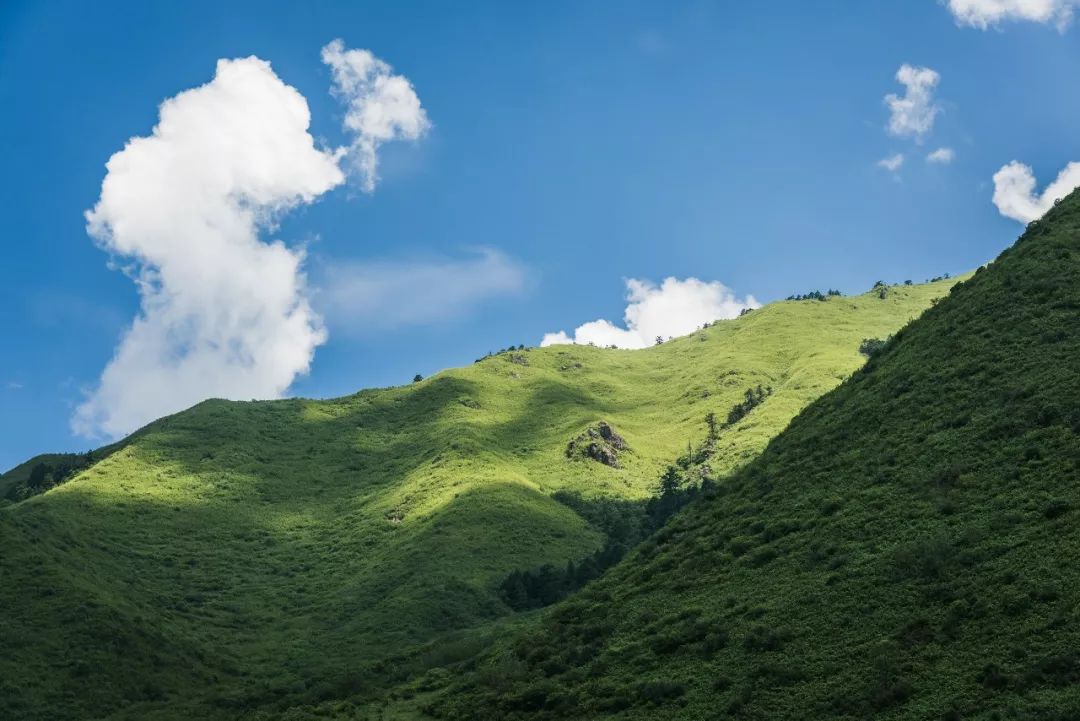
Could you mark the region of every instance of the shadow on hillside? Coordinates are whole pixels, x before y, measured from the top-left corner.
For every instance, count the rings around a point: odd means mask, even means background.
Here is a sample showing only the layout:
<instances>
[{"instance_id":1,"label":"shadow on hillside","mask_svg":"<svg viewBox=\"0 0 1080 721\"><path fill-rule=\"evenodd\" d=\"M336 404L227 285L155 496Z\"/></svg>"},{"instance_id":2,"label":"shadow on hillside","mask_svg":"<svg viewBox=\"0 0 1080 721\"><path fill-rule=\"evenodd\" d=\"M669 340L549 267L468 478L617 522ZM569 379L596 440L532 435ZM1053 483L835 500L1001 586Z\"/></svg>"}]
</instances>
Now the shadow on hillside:
<instances>
[{"instance_id":1,"label":"shadow on hillside","mask_svg":"<svg viewBox=\"0 0 1080 721\"><path fill-rule=\"evenodd\" d=\"M496 447L515 450L534 449L534 439L548 434L555 428L563 446L571 440L586 424L600 420L617 409L616 405L579 387L566 383L545 380L538 383L525 405L526 410L511 420L489 429Z\"/></svg>"},{"instance_id":2,"label":"shadow on hillside","mask_svg":"<svg viewBox=\"0 0 1080 721\"><path fill-rule=\"evenodd\" d=\"M467 425L445 421L447 412L475 393L475 383L460 378L440 377L418 386L360 394L336 401L287 400L252 404L219 401L205 404L163 423L154 434L143 437L134 451L150 463L167 465L179 473L203 475L228 472L246 475L267 502L298 500L310 491L328 500L383 488L449 451L467 435Z\"/></svg>"},{"instance_id":3,"label":"shadow on hillside","mask_svg":"<svg viewBox=\"0 0 1080 721\"><path fill-rule=\"evenodd\" d=\"M595 543L579 517L546 495L518 484L496 482L466 491L412 529L383 521L378 529L360 528L348 539L348 525L284 531L258 504L171 506L134 496L120 503L105 501L88 487L72 487L16 514L5 561L0 603L8 612L0 637L5 648L20 650L0 668L27 707L48 708L65 717L97 717L140 702L156 708L183 697L197 709L193 716L213 718L207 709L224 704L228 714L272 705L284 695L311 700L366 688L393 673L384 660L448 632L469 628L506 613L491 584L516 567L587 554ZM56 692L42 696L41 682L28 677L43 662Z\"/></svg>"}]
</instances>

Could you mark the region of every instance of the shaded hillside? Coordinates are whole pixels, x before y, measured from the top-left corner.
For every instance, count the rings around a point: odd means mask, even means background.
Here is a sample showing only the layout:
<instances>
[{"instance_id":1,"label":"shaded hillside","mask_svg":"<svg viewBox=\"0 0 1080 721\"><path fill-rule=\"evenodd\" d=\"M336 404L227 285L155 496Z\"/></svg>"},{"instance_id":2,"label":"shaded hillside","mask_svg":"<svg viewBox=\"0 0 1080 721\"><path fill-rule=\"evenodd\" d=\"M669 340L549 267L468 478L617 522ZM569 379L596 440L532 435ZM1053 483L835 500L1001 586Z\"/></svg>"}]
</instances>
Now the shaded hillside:
<instances>
[{"instance_id":1,"label":"shaded hillside","mask_svg":"<svg viewBox=\"0 0 1080 721\"><path fill-rule=\"evenodd\" d=\"M753 387L768 386L773 392L717 435L709 472L719 478L754 457L803 407L856 370L865 359L857 350L865 338L885 338L948 291L950 281L825 300L778 303L646 351L624 351L568 346L506 352L411 385L325 401L295 400L254 403L210 401L150 425L106 457L54 489L0 510L0 718L235 718L252 709L270 710L360 693L396 672L387 659L453 630L474 628L509 615L498 588L510 572L586 558L604 543L601 531L551 495L560 489L588 498L643 499L651 496L666 465L706 436L706 414L727 418ZM605 422L622 440L616 467L567 449Z\"/></svg>"},{"instance_id":2,"label":"shaded hillside","mask_svg":"<svg viewBox=\"0 0 1080 721\"><path fill-rule=\"evenodd\" d=\"M848 381L804 410L759 458L693 505L608 575L542 616L538 626L506 641L470 666L468 679L423 702L430 713L449 719L866 719L1080 719L1080 439L1080 195L1073 194L1027 231L1017 244L901 332Z\"/></svg>"}]
</instances>

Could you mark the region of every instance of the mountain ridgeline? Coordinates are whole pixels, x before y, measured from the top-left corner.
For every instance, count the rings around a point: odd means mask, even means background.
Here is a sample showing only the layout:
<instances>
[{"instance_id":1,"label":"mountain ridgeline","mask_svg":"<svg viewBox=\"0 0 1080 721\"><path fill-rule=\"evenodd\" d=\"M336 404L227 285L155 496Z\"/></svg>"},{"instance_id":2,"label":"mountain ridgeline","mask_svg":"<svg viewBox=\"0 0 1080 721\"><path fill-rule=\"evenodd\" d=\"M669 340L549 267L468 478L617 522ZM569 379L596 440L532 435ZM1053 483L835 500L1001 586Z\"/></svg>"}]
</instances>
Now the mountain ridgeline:
<instances>
[{"instance_id":1,"label":"mountain ridgeline","mask_svg":"<svg viewBox=\"0 0 1080 721\"><path fill-rule=\"evenodd\" d=\"M854 376L804 409L759 457L711 489L602 578L542 614L532 625L501 638L483 655L457 667L464 679L449 680L421 702L429 715L444 719L1055 719L1080 719L1080 422L1080 196L1075 193L1033 224L1013 247L880 347Z\"/></svg>"},{"instance_id":2,"label":"mountain ridgeline","mask_svg":"<svg viewBox=\"0 0 1080 721\"><path fill-rule=\"evenodd\" d=\"M324 401L208 402L151 424L119 443L89 455L36 458L0 478L7 499L0 502L0 717L7 719L305 718L311 708L323 716L352 718L386 696L384 690L422 678L434 694L439 675L537 615L513 611L547 604L574 592L647 535L706 482L718 483L753 459L804 407L854 373L866 359L858 350L865 338L887 338L946 294L955 281L942 281L856 296L776 303L644 351L565 346L504 352L408 385ZM562 582L545 581L517 600L506 592L508 578L535 579L546 567L560 570ZM408 719L417 712L409 690L396 697Z\"/></svg>"}]
</instances>

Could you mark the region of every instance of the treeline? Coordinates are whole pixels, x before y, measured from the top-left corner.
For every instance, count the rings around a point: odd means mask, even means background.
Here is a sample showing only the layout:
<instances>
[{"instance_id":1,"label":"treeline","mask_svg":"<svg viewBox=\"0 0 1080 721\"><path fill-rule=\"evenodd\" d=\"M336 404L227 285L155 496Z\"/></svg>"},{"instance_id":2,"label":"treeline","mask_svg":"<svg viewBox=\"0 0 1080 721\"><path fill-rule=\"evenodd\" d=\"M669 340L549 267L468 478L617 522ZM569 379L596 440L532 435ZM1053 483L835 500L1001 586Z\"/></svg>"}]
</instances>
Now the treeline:
<instances>
[{"instance_id":1,"label":"treeline","mask_svg":"<svg viewBox=\"0 0 1080 721\"><path fill-rule=\"evenodd\" d=\"M97 459L92 451L84 454L75 454L53 458L47 462L39 462L32 467L25 481L14 483L7 491L5 498L12 501L19 501L32 496L37 495L65 482L77 473L93 464Z\"/></svg>"},{"instance_id":2,"label":"treeline","mask_svg":"<svg viewBox=\"0 0 1080 721\"><path fill-rule=\"evenodd\" d=\"M497 356L504 353L508 353L516 351L522 351L526 350L525 344L520 344L516 346L512 345L494 352L489 351L486 355L476 359L473 363L478 363L491 357Z\"/></svg>"},{"instance_id":3,"label":"treeline","mask_svg":"<svg viewBox=\"0 0 1080 721\"><path fill-rule=\"evenodd\" d=\"M811 300L826 301L828 297L841 296L842 294L839 290L829 289L825 294L817 290L804 294L799 295L795 294L788 296L785 300L792 301L800 301Z\"/></svg>"}]
</instances>

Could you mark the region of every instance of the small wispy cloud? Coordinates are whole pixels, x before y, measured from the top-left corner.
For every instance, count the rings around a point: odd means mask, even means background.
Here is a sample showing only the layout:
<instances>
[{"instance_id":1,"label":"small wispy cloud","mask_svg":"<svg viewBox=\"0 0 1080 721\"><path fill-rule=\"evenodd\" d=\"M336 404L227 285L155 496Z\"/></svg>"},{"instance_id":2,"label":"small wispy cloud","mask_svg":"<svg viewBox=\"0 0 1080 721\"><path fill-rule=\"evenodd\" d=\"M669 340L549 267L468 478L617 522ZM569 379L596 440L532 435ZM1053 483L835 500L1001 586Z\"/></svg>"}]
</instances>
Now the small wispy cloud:
<instances>
[{"instance_id":1,"label":"small wispy cloud","mask_svg":"<svg viewBox=\"0 0 1080 721\"><path fill-rule=\"evenodd\" d=\"M951 148L943 147L935 150L926 156L926 161L935 164L949 164L955 159L955 151Z\"/></svg>"},{"instance_id":2,"label":"small wispy cloud","mask_svg":"<svg viewBox=\"0 0 1080 721\"><path fill-rule=\"evenodd\" d=\"M993 177L994 186L993 203L1003 216L1027 223L1042 217L1053 205L1055 201L1064 197L1080 185L1080 162L1071 162L1061 171L1055 180L1040 194L1036 192L1036 178L1031 167L1017 161L1012 161L997 171Z\"/></svg>"},{"instance_id":3,"label":"small wispy cloud","mask_svg":"<svg viewBox=\"0 0 1080 721\"><path fill-rule=\"evenodd\" d=\"M15 391L22 390L25 386L21 383L14 381L8 381L5 385L6 389Z\"/></svg>"},{"instance_id":4,"label":"small wispy cloud","mask_svg":"<svg viewBox=\"0 0 1080 721\"><path fill-rule=\"evenodd\" d=\"M395 140L418 140L432 126L411 83L405 76L394 74L391 66L364 49L346 49L341 39L336 39L322 48L322 61L331 68L333 80L332 93L347 106L344 122L345 127L353 136L353 142L346 152L359 172L361 187L367 192L372 192L378 180L378 149L382 144Z\"/></svg>"},{"instance_id":5,"label":"small wispy cloud","mask_svg":"<svg viewBox=\"0 0 1080 721\"><path fill-rule=\"evenodd\" d=\"M1061 31L1068 27L1074 16L1075 7L1080 6L1080 0L947 0L947 5L959 25L974 27L984 30L997 26L1006 21L1024 21L1045 24L1053 24Z\"/></svg>"},{"instance_id":6,"label":"small wispy cloud","mask_svg":"<svg viewBox=\"0 0 1080 721\"><path fill-rule=\"evenodd\" d=\"M528 282L527 269L520 263L493 249L480 249L468 257L455 259L442 258L414 261L337 262L327 267L319 281L316 305L332 330L359 333L391 328L432 324L465 315L484 302L496 298L513 296L522 293Z\"/></svg>"},{"instance_id":7,"label":"small wispy cloud","mask_svg":"<svg viewBox=\"0 0 1080 721\"><path fill-rule=\"evenodd\" d=\"M896 80L906 88L903 96L892 93L886 95L884 101L890 112L889 122L886 127L889 134L898 137L910 137L919 143L932 130L936 117L941 112L941 108L932 95L940 80L940 75L932 69L903 64L896 74Z\"/></svg>"},{"instance_id":8,"label":"small wispy cloud","mask_svg":"<svg viewBox=\"0 0 1080 721\"><path fill-rule=\"evenodd\" d=\"M881 168L894 173L905 163L905 157L901 152L893 155L888 156L877 161L876 165Z\"/></svg>"},{"instance_id":9,"label":"small wispy cloud","mask_svg":"<svg viewBox=\"0 0 1080 721\"><path fill-rule=\"evenodd\" d=\"M542 346L575 343L635 349L653 345L657 337L666 338L684 335L693 331L705 323L738 317L744 309L761 307L750 294L740 300L733 291L718 281L707 282L694 278L682 280L669 276L658 286L646 280L626 279L628 305L624 313L625 329L603 319L592 321L577 327L572 336L563 331L545 334L541 342Z\"/></svg>"}]
</instances>

